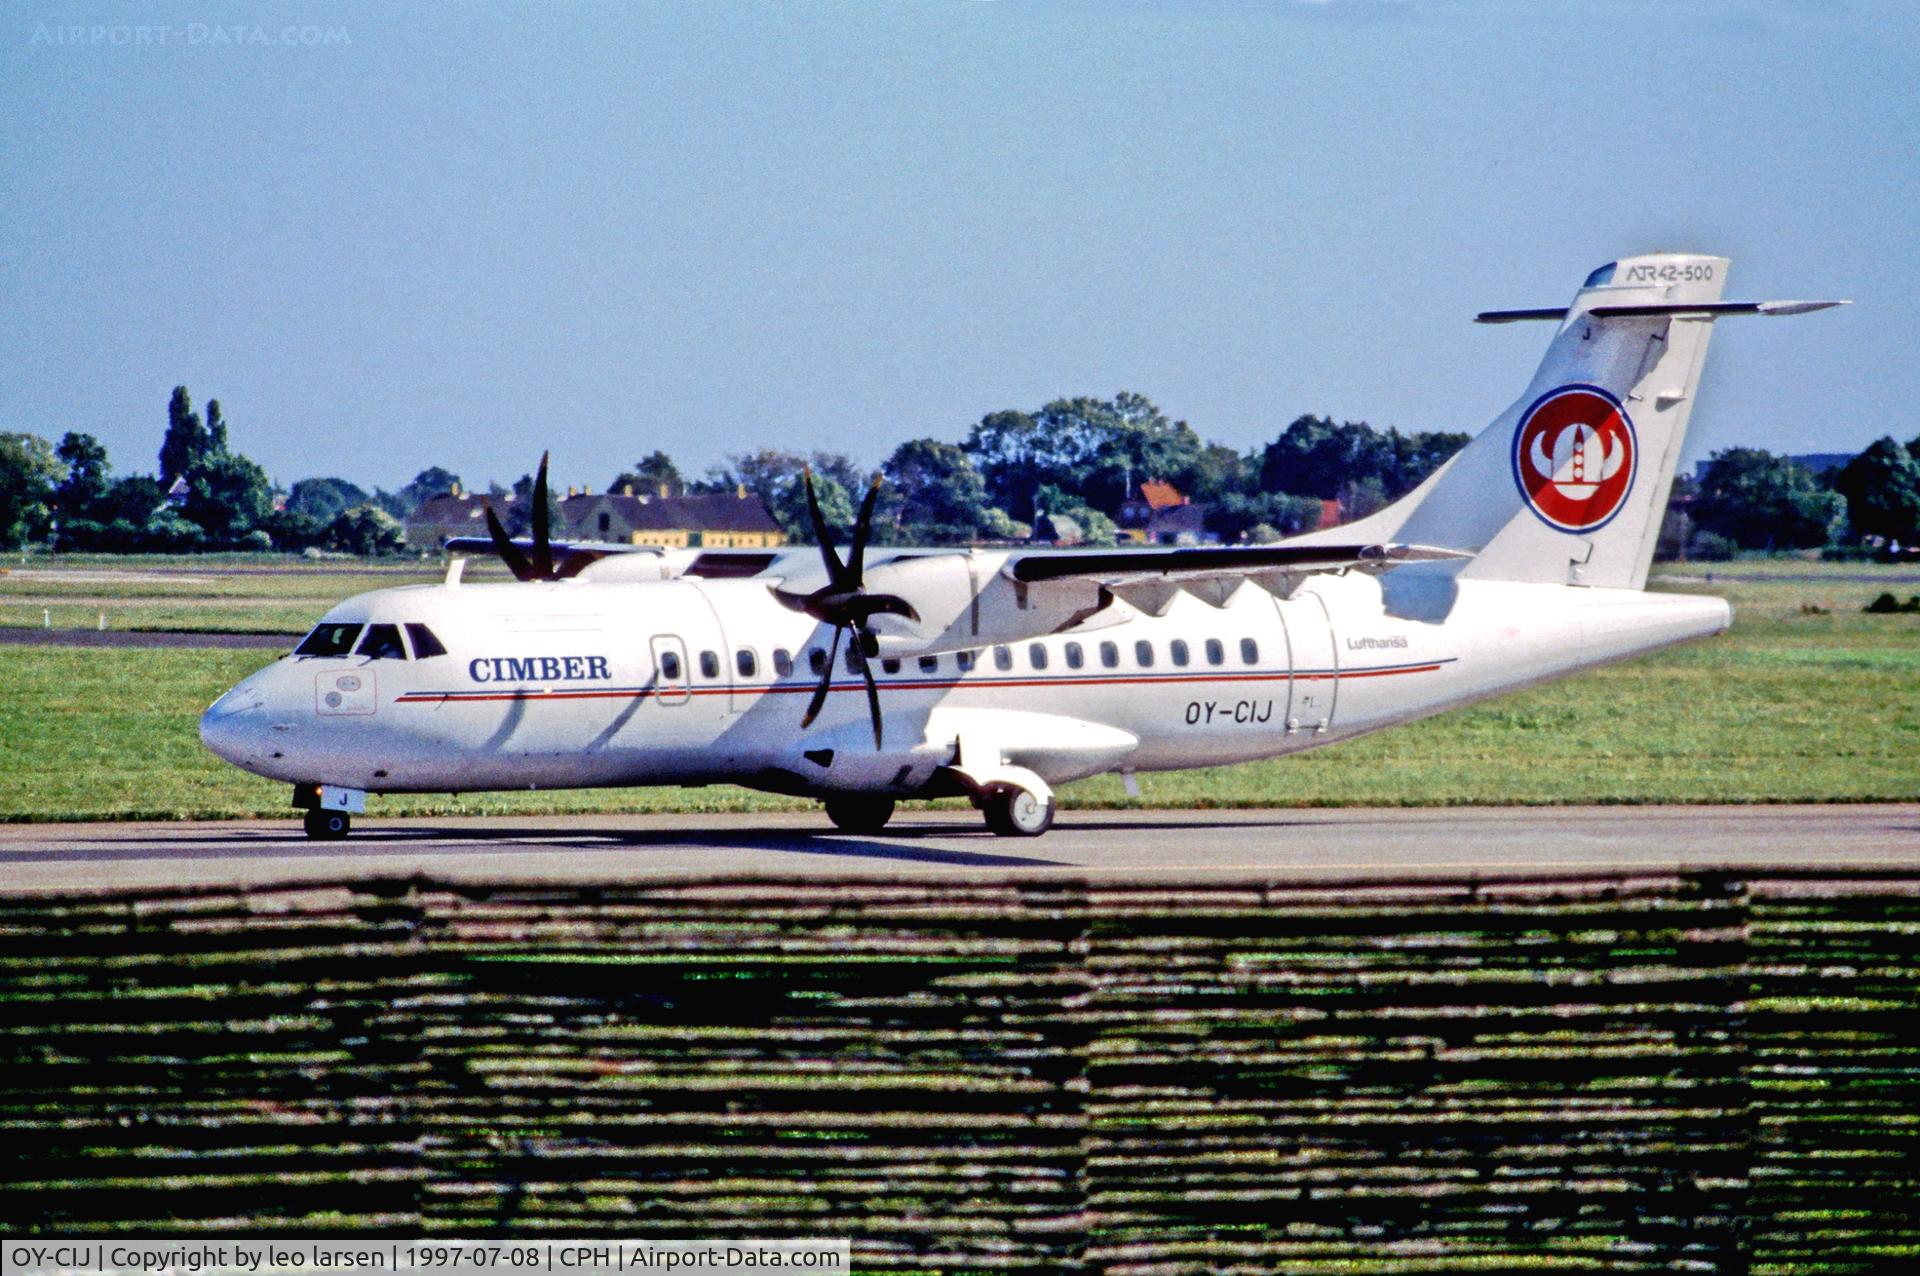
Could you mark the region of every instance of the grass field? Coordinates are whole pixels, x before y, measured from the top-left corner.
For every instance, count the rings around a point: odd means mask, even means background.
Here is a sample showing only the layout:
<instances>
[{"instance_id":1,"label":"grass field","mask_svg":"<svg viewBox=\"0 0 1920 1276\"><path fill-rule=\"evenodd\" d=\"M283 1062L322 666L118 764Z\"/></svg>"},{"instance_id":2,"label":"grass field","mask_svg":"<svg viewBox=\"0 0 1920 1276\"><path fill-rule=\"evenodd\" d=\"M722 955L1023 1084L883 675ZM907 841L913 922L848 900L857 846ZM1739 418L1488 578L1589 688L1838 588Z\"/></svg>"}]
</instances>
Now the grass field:
<instances>
[{"instance_id":1,"label":"grass field","mask_svg":"<svg viewBox=\"0 0 1920 1276\"><path fill-rule=\"evenodd\" d=\"M1794 562L1750 563L1674 567L1657 574L1655 588L1722 593L1736 608L1736 625L1727 635L1287 760L1142 778L1143 804L1172 806L1920 800L1920 615L1864 615L1860 608L1880 592L1920 593L1913 570ZM285 787L247 775L206 754L197 740L196 716L225 688L265 662L262 651L104 649L0 648L0 820L186 818L286 814ZM111 628L187 628L301 633L333 601L363 589L433 577L411 569L350 570L335 562L296 566L235 556L231 559L61 561L55 578L17 569L0 579L0 619L56 608L55 622L92 626L106 609ZM374 799L371 814L778 809L810 805L723 787ZM1104 777L1068 789L1068 805L1132 806L1115 779Z\"/></svg>"}]
</instances>

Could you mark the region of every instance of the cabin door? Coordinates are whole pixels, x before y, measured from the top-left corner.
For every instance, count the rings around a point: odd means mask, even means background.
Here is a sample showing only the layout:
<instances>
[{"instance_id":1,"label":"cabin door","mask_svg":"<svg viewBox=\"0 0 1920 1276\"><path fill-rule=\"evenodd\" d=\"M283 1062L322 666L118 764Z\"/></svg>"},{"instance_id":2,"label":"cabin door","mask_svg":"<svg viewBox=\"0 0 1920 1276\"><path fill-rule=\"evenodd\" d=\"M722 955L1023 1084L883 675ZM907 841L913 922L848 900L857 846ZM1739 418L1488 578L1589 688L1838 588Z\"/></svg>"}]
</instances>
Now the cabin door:
<instances>
[{"instance_id":1,"label":"cabin door","mask_svg":"<svg viewBox=\"0 0 1920 1276\"><path fill-rule=\"evenodd\" d=\"M1339 682L1338 654L1330 616L1323 600L1315 592L1303 591L1277 604L1287 635L1291 663L1290 696L1285 730L1289 736L1325 733L1332 725Z\"/></svg>"}]
</instances>

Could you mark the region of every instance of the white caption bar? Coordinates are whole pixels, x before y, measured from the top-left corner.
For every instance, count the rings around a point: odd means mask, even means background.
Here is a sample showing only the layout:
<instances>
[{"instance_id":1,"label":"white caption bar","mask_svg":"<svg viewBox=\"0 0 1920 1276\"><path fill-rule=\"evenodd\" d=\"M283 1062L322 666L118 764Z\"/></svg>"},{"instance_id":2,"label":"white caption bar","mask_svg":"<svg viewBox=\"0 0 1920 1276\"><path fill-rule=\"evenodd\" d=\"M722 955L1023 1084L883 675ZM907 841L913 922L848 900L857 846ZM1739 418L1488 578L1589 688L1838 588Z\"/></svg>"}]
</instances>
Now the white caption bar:
<instances>
[{"instance_id":1,"label":"white caption bar","mask_svg":"<svg viewBox=\"0 0 1920 1276\"><path fill-rule=\"evenodd\" d=\"M803 1276L842 1276L850 1270L849 1240L584 1240L511 1242L455 1240L410 1241L292 1240L115 1239L7 1241L0 1250L5 1276L337 1276L341 1273L381 1276L595 1276L624 1273L693 1276L774 1272Z\"/></svg>"}]
</instances>

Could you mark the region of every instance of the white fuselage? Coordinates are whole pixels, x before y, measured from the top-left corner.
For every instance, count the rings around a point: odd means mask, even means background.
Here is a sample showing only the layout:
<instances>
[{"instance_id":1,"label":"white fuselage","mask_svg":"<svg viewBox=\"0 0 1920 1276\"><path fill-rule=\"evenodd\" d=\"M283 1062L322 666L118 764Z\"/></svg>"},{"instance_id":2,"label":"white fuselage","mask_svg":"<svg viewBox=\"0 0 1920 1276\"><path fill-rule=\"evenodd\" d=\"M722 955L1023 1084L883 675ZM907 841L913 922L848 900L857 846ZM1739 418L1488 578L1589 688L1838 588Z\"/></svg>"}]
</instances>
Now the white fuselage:
<instances>
[{"instance_id":1,"label":"white fuselage","mask_svg":"<svg viewBox=\"0 0 1920 1276\"><path fill-rule=\"evenodd\" d=\"M206 712L201 733L211 749L245 769L275 779L371 792L460 791L729 782L792 793L876 792L908 797L927 789L963 743L1057 783L1112 770L1164 770L1239 762L1307 749L1725 628L1731 612L1720 598L1453 578L1452 572L1406 568L1381 577L1360 573L1311 576L1284 600L1248 583L1217 607L1183 592L1157 617L1121 605L1097 626L975 650L969 669L956 651L873 663L885 725L884 749L874 747L864 682L843 648L823 714L804 730L801 716L819 678L808 651L828 646L830 630L776 603L763 579L450 584L375 590L334 607L327 622L426 626L447 649L443 655L287 657L243 681Z\"/></svg>"}]
</instances>

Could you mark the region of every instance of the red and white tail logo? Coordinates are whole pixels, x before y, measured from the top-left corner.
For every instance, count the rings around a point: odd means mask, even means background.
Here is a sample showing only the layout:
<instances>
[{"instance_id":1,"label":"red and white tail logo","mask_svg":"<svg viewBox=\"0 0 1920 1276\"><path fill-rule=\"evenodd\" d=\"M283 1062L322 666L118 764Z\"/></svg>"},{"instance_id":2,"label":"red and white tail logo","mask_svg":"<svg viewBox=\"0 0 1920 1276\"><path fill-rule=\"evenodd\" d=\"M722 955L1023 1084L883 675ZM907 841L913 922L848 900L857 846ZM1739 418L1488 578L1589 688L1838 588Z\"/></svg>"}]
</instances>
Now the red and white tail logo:
<instances>
[{"instance_id":1,"label":"red and white tail logo","mask_svg":"<svg viewBox=\"0 0 1920 1276\"><path fill-rule=\"evenodd\" d=\"M1635 430L1622 405L1604 390L1586 384L1559 387L1534 402L1523 415L1514 436L1512 459L1514 478L1530 509L1549 525L1567 532L1590 532L1603 526L1617 514L1633 484L1638 461Z\"/></svg>"}]
</instances>

